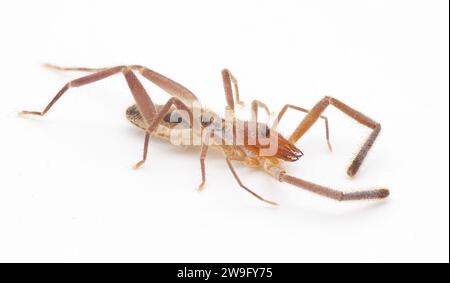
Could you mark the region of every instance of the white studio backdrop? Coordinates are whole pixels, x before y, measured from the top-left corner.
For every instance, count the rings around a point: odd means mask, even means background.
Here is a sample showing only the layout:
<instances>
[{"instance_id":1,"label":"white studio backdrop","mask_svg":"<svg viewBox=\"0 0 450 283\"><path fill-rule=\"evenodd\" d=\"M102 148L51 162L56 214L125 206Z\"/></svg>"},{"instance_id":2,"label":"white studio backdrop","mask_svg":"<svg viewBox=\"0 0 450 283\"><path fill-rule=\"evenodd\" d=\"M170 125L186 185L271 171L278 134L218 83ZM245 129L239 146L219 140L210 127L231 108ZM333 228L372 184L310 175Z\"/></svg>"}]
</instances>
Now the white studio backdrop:
<instances>
[{"instance_id":1,"label":"white studio backdrop","mask_svg":"<svg viewBox=\"0 0 450 283\"><path fill-rule=\"evenodd\" d=\"M0 261L291 261L295 262L316 261L430 261L449 262L449 176L448 1L47 1L0 2L0 81ZM286 165L291 174L322 184L345 189L385 186L391 189L392 198L381 202L337 203L276 181L264 173L240 166L236 169L246 185L260 194L281 204L278 208L267 206L238 187L220 153L211 153L207 160L207 183L202 194L195 190L200 181L199 149L181 149L157 140L151 140L148 164L137 172L130 167L141 158L143 135L124 118L125 108L134 103L124 80L120 75L86 87L70 90L46 117L17 117L18 110L41 110L65 83L82 74L52 72L40 67L45 62L71 66L101 67L122 64L143 64L191 88L206 106L221 113L225 104L220 70L225 67L230 69L239 81L242 99L248 103L255 98L263 101L276 113L287 103L309 108L326 94L336 97L380 122L384 129L358 175L351 179L345 175L346 167L369 132L332 107L325 112L330 121L333 153L327 151L323 125L319 122L297 145L306 154L300 161ZM281 125L282 133L289 134L304 115L290 111ZM144 83L154 99L162 104L169 97L149 83ZM242 118L249 118L249 107L238 110Z\"/></svg>"}]
</instances>

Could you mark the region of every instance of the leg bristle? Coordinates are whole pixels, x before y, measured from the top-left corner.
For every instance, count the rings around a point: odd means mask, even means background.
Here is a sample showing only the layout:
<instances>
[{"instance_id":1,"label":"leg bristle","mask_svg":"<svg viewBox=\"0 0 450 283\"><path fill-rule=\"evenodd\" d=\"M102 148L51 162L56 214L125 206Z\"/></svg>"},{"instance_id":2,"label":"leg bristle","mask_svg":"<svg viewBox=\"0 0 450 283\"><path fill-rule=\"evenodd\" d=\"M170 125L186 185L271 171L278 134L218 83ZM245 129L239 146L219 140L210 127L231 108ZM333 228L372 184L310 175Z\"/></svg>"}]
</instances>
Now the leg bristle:
<instances>
[{"instance_id":1,"label":"leg bristle","mask_svg":"<svg viewBox=\"0 0 450 283\"><path fill-rule=\"evenodd\" d=\"M279 181L289 183L293 185L317 194L339 201L362 200L366 200L383 199L387 198L390 194L389 190L384 188L378 189L365 190L353 192L348 192L348 193L309 182L286 174L280 174Z\"/></svg>"},{"instance_id":2,"label":"leg bristle","mask_svg":"<svg viewBox=\"0 0 450 283\"><path fill-rule=\"evenodd\" d=\"M389 190L385 189L373 189L375 190L371 190L356 192L344 193L342 199L342 201L361 200L382 199L383 199L387 198L390 194Z\"/></svg>"}]
</instances>

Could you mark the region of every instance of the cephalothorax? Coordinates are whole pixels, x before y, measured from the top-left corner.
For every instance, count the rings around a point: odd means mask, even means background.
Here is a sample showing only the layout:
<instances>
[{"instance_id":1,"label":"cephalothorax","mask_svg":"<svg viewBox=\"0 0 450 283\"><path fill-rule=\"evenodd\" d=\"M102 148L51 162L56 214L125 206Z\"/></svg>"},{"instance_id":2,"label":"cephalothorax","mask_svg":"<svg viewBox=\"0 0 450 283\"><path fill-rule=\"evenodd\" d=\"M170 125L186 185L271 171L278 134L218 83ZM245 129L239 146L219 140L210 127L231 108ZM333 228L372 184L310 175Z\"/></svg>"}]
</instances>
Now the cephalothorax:
<instances>
[{"instance_id":1,"label":"cephalothorax","mask_svg":"<svg viewBox=\"0 0 450 283\"><path fill-rule=\"evenodd\" d=\"M56 102L68 89L85 85L101 80L116 74L123 74L136 102L125 111L128 120L143 130L145 135L143 159L135 165L136 170L146 162L150 137L154 135L171 141L175 144L201 145L200 160L202 179L199 189L203 189L206 179L205 158L210 147L217 148L224 153L226 162L233 175L241 187L262 201L275 205L276 203L265 199L246 187L238 176L231 161L238 161L248 166L262 169L280 182L285 182L338 201L373 199L383 199L389 196L389 190L382 188L346 192L315 184L287 174L283 166L284 161L292 162L297 160L304 154L294 145L310 128L319 118L325 122L327 143L331 151L329 138L328 121L322 114L330 104L361 124L370 128L372 132L346 171L349 176L354 177L381 130L380 124L336 99L331 97L325 97L309 110L289 104L284 106L271 126L258 122L258 109L262 108L269 113L268 107L257 99L251 103L252 115L250 121L240 121L234 116L235 104L241 104L237 81L227 69L222 70L222 74L227 104L225 118L202 107L197 97L184 86L162 75L143 66L135 65L93 69L89 68L64 68L52 65L45 65L50 68L65 71L83 71L93 73L71 81L62 88L42 112L32 111L21 111L21 115L45 115ZM278 124L288 109L304 112L306 116L287 139L276 131ZM140 74L172 96L165 105L155 105L134 73Z\"/></svg>"}]
</instances>

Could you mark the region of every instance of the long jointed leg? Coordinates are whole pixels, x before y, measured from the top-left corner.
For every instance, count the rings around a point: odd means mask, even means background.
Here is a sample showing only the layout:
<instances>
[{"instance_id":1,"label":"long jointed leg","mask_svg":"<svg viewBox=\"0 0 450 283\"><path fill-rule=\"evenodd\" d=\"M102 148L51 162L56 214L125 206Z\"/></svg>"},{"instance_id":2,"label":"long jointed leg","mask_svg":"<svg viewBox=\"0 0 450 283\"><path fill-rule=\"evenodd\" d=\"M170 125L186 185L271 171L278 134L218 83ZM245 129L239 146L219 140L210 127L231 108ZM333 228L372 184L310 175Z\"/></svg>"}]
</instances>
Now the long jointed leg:
<instances>
[{"instance_id":1,"label":"long jointed leg","mask_svg":"<svg viewBox=\"0 0 450 283\"><path fill-rule=\"evenodd\" d=\"M306 113L309 113L310 111L304 108L300 107L294 105L286 104L279 113L271 128L275 130L276 130L277 127L280 121L283 117L289 108L290 109L291 109ZM330 141L329 126L327 117L320 115L319 117L324 120L326 133L326 139L329 150L332 151L332 147Z\"/></svg>"},{"instance_id":2,"label":"long jointed leg","mask_svg":"<svg viewBox=\"0 0 450 283\"><path fill-rule=\"evenodd\" d=\"M37 115L42 116L46 114L51 108L61 97L65 92L71 88L86 85L106 78L116 74L122 72L124 67L120 66L114 67L109 69L103 70L93 74L85 76L75 80L71 81L65 85L50 102L47 106L42 112L36 111L23 111L19 114L28 115Z\"/></svg>"},{"instance_id":3,"label":"long jointed leg","mask_svg":"<svg viewBox=\"0 0 450 283\"><path fill-rule=\"evenodd\" d=\"M228 69L223 69L222 72L223 83L226 97L227 105L230 110L234 111L235 109L235 103L240 104L238 105L243 105L243 103L240 99L239 95L239 91L238 84L236 79L231 73ZM234 91L236 102L233 97L233 93L232 84L234 88Z\"/></svg>"},{"instance_id":4,"label":"long jointed leg","mask_svg":"<svg viewBox=\"0 0 450 283\"><path fill-rule=\"evenodd\" d=\"M202 181L198 188L199 191L201 191L205 188L204 187L206 180L206 174L205 161L208 151L209 147L207 144L203 144L201 150L200 159L201 171L202 177Z\"/></svg>"},{"instance_id":5,"label":"long jointed leg","mask_svg":"<svg viewBox=\"0 0 450 283\"><path fill-rule=\"evenodd\" d=\"M142 167L146 161L147 160L148 148L149 143L150 135L147 131L145 134L144 146L143 155L143 159L134 165L133 168L136 170Z\"/></svg>"},{"instance_id":6,"label":"long jointed leg","mask_svg":"<svg viewBox=\"0 0 450 283\"><path fill-rule=\"evenodd\" d=\"M200 163L201 167L202 181L200 185L198 187L198 191L203 191L206 180L206 172L205 161L209 148L211 138L212 139L216 139L211 131L205 131L202 135L202 146L200 156Z\"/></svg>"},{"instance_id":7,"label":"long jointed leg","mask_svg":"<svg viewBox=\"0 0 450 283\"><path fill-rule=\"evenodd\" d=\"M169 78L152 70L145 67L136 65L131 67L135 70L138 70L142 76L156 85L171 95L178 98L184 102L189 104L198 101L198 98L188 89L184 86Z\"/></svg>"},{"instance_id":8,"label":"long jointed leg","mask_svg":"<svg viewBox=\"0 0 450 283\"><path fill-rule=\"evenodd\" d=\"M294 143L300 139L317 120L329 105L332 105L346 114L358 122L372 129L372 133L362 147L357 155L353 160L347 171L348 176L354 176L357 172L370 149L371 148L381 129L381 125L368 117L338 100L331 97L325 97L314 106L296 129L289 139L290 142Z\"/></svg>"},{"instance_id":9,"label":"long jointed leg","mask_svg":"<svg viewBox=\"0 0 450 283\"><path fill-rule=\"evenodd\" d=\"M184 104L181 100L175 97L171 97L161 109L158 113L149 124L147 131L148 133L152 134L158 126L163 118L165 117L165 115L171 111L172 106L174 106L178 109L183 110L189 115L189 119L190 125L193 125L193 119L194 119L192 111L190 110L188 106Z\"/></svg>"},{"instance_id":10,"label":"long jointed leg","mask_svg":"<svg viewBox=\"0 0 450 283\"><path fill-rule=\"evenodd\" d=\"M37 115L42 116L46 114L52 107L70 88L83 86L109 77L119 73L123 73L128 85L135 100L140 113L149 126L146 133L144 148L143 160L135 165L137 167L141 166L144 162L146 160L149 140L150 135L151 135L164 116L173 105L176 107L189 111L192 124L193 117L187 106L176 97L171 98L163 108L161 112L157 114L154 104L142 85L132 71L133 66L118 66L106 69L101 69L97 72L71 81L64 86L49 103L43 111L23 111L19 114L26 115ZM71 68L74 69L82 69L82 71L87 71L86 68Z\"/></svg>"},{"instance_id":11,"label":"long jointed leg","mask_svg":"<svg viewBox=\"0 0 450 283\"><path fill-rule=\"evenodd\" d=\"M351 192L345 192L333 189L309 182L286 174L280 174L279 181L288 183L304 189L317 194L336 200L341 201L360 200L379 199L383 199L389 197L389 190L382 188L378 189L366 190Z\"/></svg>"},{"instance_id":12,"label":"long jointed leg","mask_svg":"<svg viewBox=\"0 0 450 283\"><path fill-rule=\"evenodd\" d=\"M144 146L143 159L134 166L135 170L136 169L140 168L145 162L147 158L148 146L150 137L156 129L159 124L163 118L169 111L172 106L175 106L176 108L185 110L189 112L191 125L193 121L192 113L188 108L179 98L173 97L165 104L159 113L156 112L156 108L142 85L132 71L124 72L125 77L131 91L132 92L139 110L139 111L144 118L148 126L145 137ZM140 105L151 105L151 107L140 107Z\"/></svg>"},{"instance_id":13,"label":"long jointed leg","mask_svg":"<svg viewBox=\"0 0 450 283\"><path fill-rule=\"evenodd\" d=\"M119 66L103 70L71 81L64 86L50 102L42 112L34 111L23 111L19 114L30 115L35 115L44 116L63 95L71 88L87 85L109 77L122 72L134 97L139 110L147 123L151 121L156 112L156 108L142 85L137 78L129 68L124 66Z\"/></svg>"},{"instance_id":14,"label":"long jointed leg","mask_svg":"<svg viewBox=\"0 0 450 283\"><path fill-rule=\"evenodd\" d=\"M245 186L240 179L235 170L229 158L226 158L226 161L233 175L240 186L241 187L248 192L260 200L269 204L277 206L278 204L272 201L267 200L257 194Z\"/></svg>"},{"instance_id":15,"label":"long jointed leg","mask_svg":"<svg viewBox=\"0 0 450 283\"><path fill-rule=\"evenodd\" d=\"M184 86L169 78L150 69L143 66L137 65L131 65L126 67L130 69L130 70L134 70L139 72L142 76L156 85L171 95L180 99L187 103L191 103L198 100L196 96L188 89ZM55 70L60 71L70 71L93 72L97 72L109 69L110 68L97 68L75 67L63 67L55 65L49 64L44 64L44 67Z\"/></svg>"}]
</instances>

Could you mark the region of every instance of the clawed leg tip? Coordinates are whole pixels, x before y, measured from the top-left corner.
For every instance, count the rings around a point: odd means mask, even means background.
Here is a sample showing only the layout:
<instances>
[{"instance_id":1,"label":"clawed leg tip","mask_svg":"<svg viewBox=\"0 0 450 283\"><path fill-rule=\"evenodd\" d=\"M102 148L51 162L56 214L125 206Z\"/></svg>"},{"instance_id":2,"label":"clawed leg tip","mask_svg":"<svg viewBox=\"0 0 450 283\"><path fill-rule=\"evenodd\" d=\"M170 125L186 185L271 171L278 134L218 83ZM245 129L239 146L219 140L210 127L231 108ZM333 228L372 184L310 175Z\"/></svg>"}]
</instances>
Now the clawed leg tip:
<instances>
[{"instance_id":1,"label":"clawed leg tip","mask_svg":"<svg viewBox=\"0 0 450 283\"><path fill-rule=\"evenodd\" d=\"M278 207L280 205L277 203L272 201L264 200L264 202L269 204L275 207Z\"/></svg>"},{"instance_id":2,"label":"clawed leg tip","mask_svg":"<svg viewBox=\"0 0 450 283\"><path fill-rule=\"evenodd\" d=\"M48 63L44 63L43 65L42 63L42 67L47 68L45 69L56 70L61 68L56 65Z\"/></svg>"},{"instance_id":3,"label":"clawed leg tip","mask_svg":"<svg viewBox=\"0 0 450 283\"><path fill-rule=\"evenodd\" d=\"M132 166L133 170L138 170L143 167L143 166L145 162L146 161L143 161L136 163L133 167Z\"/></svg>"},{"instance_id":4,"label":"clawed leg tip","mask_svg":"<svg viewBox=\"0 0 450 283\"><path fill-rule=\"evenodd\" d=\"M201 192L205 189L204 188L205 183L201 183L197 188L198 193L199 192Z\"/></svg>"},{"instance_id":5,"label":"clawed leg tip","mask_svg":"<svg viewBox=\"0 0 450 283\"><path fill-rule=\"evenodd\" d=\"M387 189L381 189L378 191L379 197L380 199L384 199L389 197L390 195L390 191Z\"/></svg>"},{"instance_id":6,"label":"clawed leg tip","mask_svg":"<svg viewBox=\"0 0 450 283\"><path fill-rule=\"evenodd\" d=\"M329 142L328 144L328 148L330 152L333 152L333 149L331 144Z\"/></svg>"},{"instance_id":7,"label":"clawed leg tip","mask_svg":"<svg viewBox=\"0 0 450 283\"><path fill-rule=\"evenodd\" d=\"M357 172L358 171L352 168L349 168L347 171L347 175L350 177L354 177L356 174Z\"/></svg>"}]
</instances>

